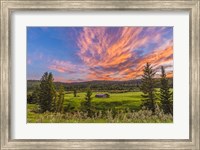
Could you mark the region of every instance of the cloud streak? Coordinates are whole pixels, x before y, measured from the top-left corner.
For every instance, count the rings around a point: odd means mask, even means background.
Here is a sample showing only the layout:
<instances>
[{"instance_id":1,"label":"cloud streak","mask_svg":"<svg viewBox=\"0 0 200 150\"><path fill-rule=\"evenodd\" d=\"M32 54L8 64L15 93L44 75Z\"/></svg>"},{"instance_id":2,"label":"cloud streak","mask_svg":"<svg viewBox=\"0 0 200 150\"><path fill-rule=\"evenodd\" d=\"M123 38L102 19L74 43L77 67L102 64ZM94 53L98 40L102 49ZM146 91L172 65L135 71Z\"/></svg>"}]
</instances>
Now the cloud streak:
<instances>
[{"instance_id":1,"label":"cloud streak","mask_svg":"<svg viewBox=\"0 0 200 150\"><path fill-rule=\"evenodd\" d=\"M52 70L59 72L64 73L66 72L67 73L74 73L74 71L76 67L77 66L68 61L62 61L54 59L52 62L52 64L48 67L51 71Z\"/></svg>"},{"instance_id":2,"label":"cloud streak","mask_svg":"<svg viewBox=\"0 0 200 150\"><path fill-rule=\"evenodd\" d=\"M79 36L77 40L77 44L80 50L78 53L78 55L81 59L85 65L86 65L90 68L88 72L88 79L105 80L127 80L137 78L141 76L145 63L149 62L153 65L155 69L158 69L161 65L166 66L173 68L173 45L172 36L167 38L168 33L171 28L159 27L129 27L115 28L111 30L109 28L93 27L94 28L88 27L83 29ZM172 75L172 71L170 72L166 72L168 73Z\"/></svg>"},{"instance_id":3,"label":"cloud streak","mask_svg":"<svg viewBox=\"0 0 200 150\"><path fill-rule=\"evenodd\" d=\"M83 73L87 71L87 67L82 65L78 65L74 64L69 61L66 61L54 59L54 60L51 61L51 65L48 66L48 69L56 71L61 73L72 74L79 73Z\"/></svg>"}]
</instances>

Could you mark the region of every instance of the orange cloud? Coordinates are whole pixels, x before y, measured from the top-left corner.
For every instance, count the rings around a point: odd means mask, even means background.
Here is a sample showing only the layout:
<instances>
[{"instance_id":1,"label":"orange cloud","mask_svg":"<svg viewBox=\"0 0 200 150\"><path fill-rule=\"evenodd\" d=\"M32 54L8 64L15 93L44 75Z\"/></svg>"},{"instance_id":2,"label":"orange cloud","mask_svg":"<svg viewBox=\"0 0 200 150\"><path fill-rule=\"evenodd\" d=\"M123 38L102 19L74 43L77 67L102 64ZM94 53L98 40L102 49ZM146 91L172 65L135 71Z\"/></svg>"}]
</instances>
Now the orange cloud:
<instances>
[{"instance_id":1,"label":"orange cloud","mask_svg":"<svg viewBox=\"0 0 200 150\"><path fill-rule=\"evenodd\" d=\"M32 49L26 50L31 52L27 57L27 64L32 64L28 67L38 66L39 68L34 67L32 72L30 68L28 71L31 75L35 68L39 71L46 67L55 74L57 80L68 82L80 81L101 80L128 80L138 78L140 78L143 73L144 66L147 62L152 64L154 69L158 72L157 75L159 75L161 65L165 67L168 78L173 76L173 27L86 27L76 28L77 27L63 30L63 34L52 38L55 39L62 40L61 44L65 43L64 47L62 48L56 53L53 48L51 52L44 47ZM62 60L56 60L58 59L64 59Z\"/></svg>"},{"instance_id":2,"label":"orange cloud","mask_svg":"<svg viewBox=\"0 0 200 150\"><path fill-rule=\"evenodd\" d=\"M126 78L129 79L131 79L139 77L143 74L143 70L145 65L147 62L151 64L155 70L156 68L160 73L160 66L164 66L170 64L174 63L173 62L173 58L171 56L173 53L173 46L168 46L166 49L162 50L157 50L151 54L139 60L139 61L136 66L136 68L131 70L131 68L127 74Z\"/></svg>"},{"instance_id":3,"label":"orange cloud","mask_svg":"<svg viewBox=\"0 0 200 150\"><path fill-rule=\"evenodd\" d=\"M172 78L173 76L173 72L168 72L166 76L168 77L166 78Z\"/></svg>"},{"instance_id":4,"label":"orange cloud","mask_svg":"<svg viewBox=\"0 0 200 150\"><path fill-rule=\"evenodd\" d=\"M144 65L148 62L152 64L156 70L162 65L165 66L173 63L173 44L172 40L163 40L162 35L164 31L164 27L159 29L159 30L155 27L146 28L145 34L143 33L145 28L141 27L127 27L119 28L118 32L114 33L114 36L107 32L106 28L96 28L86 27L80 35L78 39L78 45L80 50L77 55L80 57L84 64L90 68L88 74L88 79L103 80L126 80L133 79L139 77L143 74L143 69ZM145 52L145 45L148 45L150 43L161 43L159 47L143 56L138 56L136 49L143 47Z\"/></svg>"},{"instance_id":5,"label":"orange cloud","mask_svg":"<svg viewBox=\"0 0 200 150\"><path fill-rule=\"evenodd\" d=\"M117 39L113 38L107 34L105 28L84 28L83 32L80 36L78 40L78 45L80 49L79 53L78 54L83 61L89 66L92 67L96 66L105 67L111 67L115 66L124 62L128 59L132 57L132 51L136 48L146 43L149 37L145 37L139 40L137 39L138 35L142 32L142 28L138 27L137 28L123 27L125 28L120 28L121 30L121 34L119 38Z\"/></svg>"}]
</instances>

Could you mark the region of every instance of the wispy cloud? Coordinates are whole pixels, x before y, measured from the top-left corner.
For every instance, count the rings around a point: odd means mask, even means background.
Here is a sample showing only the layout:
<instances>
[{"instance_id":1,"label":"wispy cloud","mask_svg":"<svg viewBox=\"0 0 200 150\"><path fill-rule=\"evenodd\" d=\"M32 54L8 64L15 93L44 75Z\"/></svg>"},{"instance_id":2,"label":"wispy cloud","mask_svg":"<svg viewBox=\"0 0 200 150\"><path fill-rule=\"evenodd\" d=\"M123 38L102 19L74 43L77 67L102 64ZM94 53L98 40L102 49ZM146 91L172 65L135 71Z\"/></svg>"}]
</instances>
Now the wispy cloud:
<instances>
[{"instance_id":1,"label":"wispy cloud","mask_svg":"<svg viewBox=\"0 0 200 150\"><path fill-rule=\"evenodd\" d=\"M63 73L65 72L70 73L74 73L74 71L76 67L77 66L68 61L66 61L54 60L56 59L52 60L52 64L49 66L47 67L51 70L53 70Z\"/></svg>"},{"instance_id":2,"label":"wispy cloud","mask_svg":"<svg viewBox=\"0 0 200 150\"><path fill-rule=\"evenodd\" d=\"M160 68L161 66L170 67L172 68L173 63L172 56L173 50L173 46L171 45L167 45L169 46L164 49L158 49L154 51L150 54L136 60L137 63L136 64L133 68L126 71L126 76L124 76L128 79L140 77L143 73L144 66L147 62L151 64L152 64L153 68L160 72ZM131 63L130 66L129 64L130 68L131 68Z\"/></svg>"},{"instance_id":3,"label":"wispy cloud","mask_svg":"<svg viewBox=\"0 0 200 150\"><path fill-rule=\"evenodd\" d=\"M84 73L87 69L87 67L79 64L79 65L71 63L70 61L66 61L54 59L55 60L50 61L51 65L48 66L49 69L52 70L62 73L74 74L75 73Z\"/></svg>"},{"instance_id":4,"label":"wispy cloud","mask_svg":"<svg viewBox=\"0 0 200 150\"><path fill-rule=\"evenodd\" d=\"M148 62L154 65L154 68L158 68L162 65L172 64L173 48L173 43L172 39L168 39L163 36L167 33L166 28L161 28L151 27L147 28L141 27L128 27L118 28L112 32L110 32L105 28L84 28L78 39L78 45L80 49L78 56L80 57L84 64L90 67L88 78L89 79L91 78L101 80L124 80L136 78L142 75L144 65ZM154 45L152 44L156 45L156 48L149 47L149 45ZM140 53L145 52L144 56ZM138 53L138 49L144 49L140 50Z\"/></svg>"}]
</instances>

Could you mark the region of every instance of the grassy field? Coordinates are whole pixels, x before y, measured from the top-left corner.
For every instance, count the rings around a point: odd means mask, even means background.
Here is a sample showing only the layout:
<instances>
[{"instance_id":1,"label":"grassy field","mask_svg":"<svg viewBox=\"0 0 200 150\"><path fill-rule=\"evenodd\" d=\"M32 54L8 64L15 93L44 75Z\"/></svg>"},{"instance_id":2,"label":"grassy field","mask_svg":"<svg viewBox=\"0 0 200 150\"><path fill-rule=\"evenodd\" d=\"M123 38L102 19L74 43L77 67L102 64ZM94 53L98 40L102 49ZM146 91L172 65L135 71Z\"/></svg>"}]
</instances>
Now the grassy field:
<instances>
[{"instance_id":1,"label":"grassy field","mask_svg":"<svg viewBox=\"0 0 200 150\"><path fill-rule=\"evenodd\" d=\"M73 94L73 92L65 93L64 109L64 113L53 113L47 112L43 114L41 114L37 113L37 109L38 109L36 104L28 104L28 122L33 122L31 123L38 122L82 122L80 123L89 122L93 123L114 122L168 122L172 122L172 118L169 116L164 116L164 120L162 120L163 116L159 116L159 114L156 116L151 116L150 114L149 118L144 119L146 115L147 116L152 112L141 111L140 104L141 106L142 101L141 92L137 92L115 93L109 93L110 97L108 98L97 98L94 96L98 93L94 92L93 91L92 98L92 104L95 109L98 113L95 114L96 118L93 118L81 117L85 115L83 114L79 114L82 112L79 112L81 108L81 102L86 101L84 100L85 96L85 93L78 93L76 98ZM113 120L112 112L110 112L114 110L115 111L125 111L121 113L118 113L116 118L118 118L118 120ZM99 113L99 111L104 113L105 117L101 117ZM135 115L134 117L135 119L130 120L131 116Z\"/></svg>"},{"instance_id":2,"label":"grassy field","mask_svg":"<svg viewBox=\"0 0 200 150\"><path fill-rule=\"evenodd\" d=\"M98 94L94 92L92 96L92 103L94 107L98 110L106 110L115 108L116 109L123 109L128 108L132 110L138 110L141 103L141 92L136 92L118 93L114 93L110 94L109 92L110 97L108 98L96 98L95 95ZM68 93L70 94L65 94L65 99L64 106L68 106L72 109L75 110L79 110L81 102L84 101L85 95L85 93L78 93L77 97L74 97L72 93Z\"/></svg>"}]
</instances>

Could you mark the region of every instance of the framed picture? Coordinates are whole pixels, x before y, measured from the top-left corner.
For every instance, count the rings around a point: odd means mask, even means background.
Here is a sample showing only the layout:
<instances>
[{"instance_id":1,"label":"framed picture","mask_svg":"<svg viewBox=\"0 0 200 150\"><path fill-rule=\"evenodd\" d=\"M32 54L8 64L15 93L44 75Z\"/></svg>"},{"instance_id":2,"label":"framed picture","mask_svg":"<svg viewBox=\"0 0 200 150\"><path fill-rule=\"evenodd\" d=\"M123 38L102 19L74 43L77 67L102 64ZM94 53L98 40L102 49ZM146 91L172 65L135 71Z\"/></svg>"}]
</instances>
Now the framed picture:
<instances>
[{"instance_id":1,"label":"framed picture","mask_svg":"<svg viewBox=\"0 0 200 150\"><path fill-rule=\"evenodd\" d=\"M1 1L1 86L1 149L186 149L200 149L199 138L200 134L199 127L199 95L200 91L199 82L199 0L192 1L60 1Z\"/></svg>"}]
</instances>

